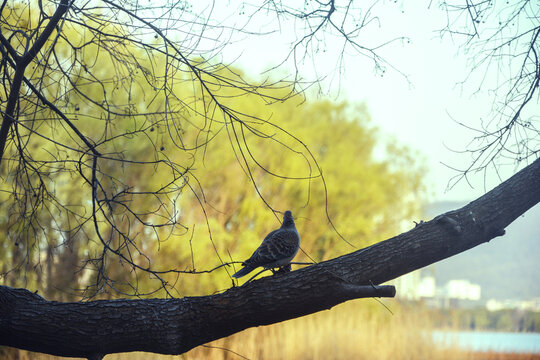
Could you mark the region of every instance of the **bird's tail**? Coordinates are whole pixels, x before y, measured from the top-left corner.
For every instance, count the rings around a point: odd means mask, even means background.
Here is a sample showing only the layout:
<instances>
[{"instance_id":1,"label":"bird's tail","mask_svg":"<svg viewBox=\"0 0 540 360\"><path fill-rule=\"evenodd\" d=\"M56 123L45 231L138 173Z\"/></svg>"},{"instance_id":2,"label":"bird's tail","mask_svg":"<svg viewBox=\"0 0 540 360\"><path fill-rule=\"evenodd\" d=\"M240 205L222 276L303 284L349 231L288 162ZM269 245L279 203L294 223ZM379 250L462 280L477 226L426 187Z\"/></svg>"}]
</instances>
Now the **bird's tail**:
<instances>
[{"instance_id":1,"label":"bird's tail","mask_svg":"<svg viewBox=\"0 0 540 360\"><path fill-rule=\"evenodd\" d=\"M246 266L239 270L239 271L232 275L232 277L236 278L240 278L240 277L244 276L249 273L255 269L256 268L249 265L246 265Z\"/></svg>"}]
</instances>

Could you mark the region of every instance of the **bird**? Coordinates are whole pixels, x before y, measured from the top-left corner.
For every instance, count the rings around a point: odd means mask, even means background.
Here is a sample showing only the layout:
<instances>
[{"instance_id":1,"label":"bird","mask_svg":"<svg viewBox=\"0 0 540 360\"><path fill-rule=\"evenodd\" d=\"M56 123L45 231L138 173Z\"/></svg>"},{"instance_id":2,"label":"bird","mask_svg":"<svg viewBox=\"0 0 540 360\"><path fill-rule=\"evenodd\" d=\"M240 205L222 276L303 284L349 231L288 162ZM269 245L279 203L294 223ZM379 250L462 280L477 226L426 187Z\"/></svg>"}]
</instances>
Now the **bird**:
<instances>
[{"instance_id":1,"label":"bird","mask_svg":"<svg viewBox=\"0 0 540 360\"><path fill-rule=\"evenodd\" d=\"M246 275L258 267L262 267L265 269L269 269L274 272L273 268L285 268L290 271L290 262L296 255L300 246L300 236L296 228L291 211L288 210L284 212L283 222L280 228L269 233L264 239L259 247L254 252L249 259L245 260L242 264L243 268L231 276L235 278L239 278Z\"/></svg>"}]
</instances>

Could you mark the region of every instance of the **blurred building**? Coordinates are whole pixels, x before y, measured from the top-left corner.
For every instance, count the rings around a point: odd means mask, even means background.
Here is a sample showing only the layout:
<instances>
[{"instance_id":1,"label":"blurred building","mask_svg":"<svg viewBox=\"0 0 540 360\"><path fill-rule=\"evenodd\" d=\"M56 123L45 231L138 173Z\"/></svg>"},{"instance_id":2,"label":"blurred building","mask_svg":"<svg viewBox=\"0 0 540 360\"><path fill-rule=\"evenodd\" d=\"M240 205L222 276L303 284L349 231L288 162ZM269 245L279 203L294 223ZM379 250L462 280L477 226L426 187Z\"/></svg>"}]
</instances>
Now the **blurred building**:
<instances>
[{"instance_id":1,"label":"blurred building","mask_svg":"<svg viewBox=\"0 0 540 360\"><path fill-rule=\"evenodd\" d=\"M464 307L484 305L480 303L481 299L481 286L473 283L465 279L453 279L449 281L443 286L438 287L436 283L436 278L431 275L423 275L421 271L415 271L395 279L392 283L396 288L397 291L396 296L400 299L412 301L424 301L428 306L440 308L448 308L466 306Z\"/></svg>"},{"instance_id":2,"label":"blurred building","mask_svg":"<svg viewBox=\"0 0 540 360\"><path fill-rule=\"evenodd\" d=\"M467 280L449 280L443 288L442 296L450 299L465 300L470 300L477 301L481 299L481 288L479 284L474 284Z\"/></svg>"}]
</instances>

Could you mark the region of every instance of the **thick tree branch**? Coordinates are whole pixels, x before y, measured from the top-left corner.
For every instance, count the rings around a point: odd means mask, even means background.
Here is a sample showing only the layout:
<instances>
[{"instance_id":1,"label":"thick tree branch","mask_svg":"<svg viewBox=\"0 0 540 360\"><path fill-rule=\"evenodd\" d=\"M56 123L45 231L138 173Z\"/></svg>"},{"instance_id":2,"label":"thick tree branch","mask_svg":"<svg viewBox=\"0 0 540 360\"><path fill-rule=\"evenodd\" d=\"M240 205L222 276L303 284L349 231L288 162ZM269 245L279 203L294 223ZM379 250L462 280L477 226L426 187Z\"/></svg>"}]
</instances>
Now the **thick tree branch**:
<instances>
[{"instance_id":1,"label":"thick tree branch","mask_svg":"<svg viewBox=\"0 0 540 360\"><path fill-rule=\"evenodd\" d=\"M396 289L392 286L360 286L346 283L329 273L324 273L322 277L293 284L288 281L281 281L280 276L268 278L270 284L260 280L245 287L236 287L217 295L176 299L119 300L72 303L50 302L27 290L0 286L0 344L57 355L93 358L116 352L141 351L169 354L180 354L200 344L235 333L249 327L272 323L326 309L347 300L363 297L393 297ZM270 285L275 297L269 296ZM303 304L298 307L299 299ZM303 300L311 298L308 303Z\"/></svg>"},{"instance_id":2,"label":"thick tree branch","mask_svg":"<svg viewBox=\"0 0 540 360\"><path fill-rule=\"evenodd\" d=\"M105 354L120 352L143 351L167 354L181 354L196 346L237 332L250 327L270 324L327 309L344 301L367 296L393 296L393 287L380 287L368 285L372 282L378 284L464 251L504 234L504 228L540 201L540 158L533 163L488 193L464 207L439 216L391 239L329 261L284 274L266 277L216 295L175 299L158 299L95 301L83 303L67 303L49 302L26 290L0 287L0 344L57 355L99 358Z\"/></svg>"}]
</instances>

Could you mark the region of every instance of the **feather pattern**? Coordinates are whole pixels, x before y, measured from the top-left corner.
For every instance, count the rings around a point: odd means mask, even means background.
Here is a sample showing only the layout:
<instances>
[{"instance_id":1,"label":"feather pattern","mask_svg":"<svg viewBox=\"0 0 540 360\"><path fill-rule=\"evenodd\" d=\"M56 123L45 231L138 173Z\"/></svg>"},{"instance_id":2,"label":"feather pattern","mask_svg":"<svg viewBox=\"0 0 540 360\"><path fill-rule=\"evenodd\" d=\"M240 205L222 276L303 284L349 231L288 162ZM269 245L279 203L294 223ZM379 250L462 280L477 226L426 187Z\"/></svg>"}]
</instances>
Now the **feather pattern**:
<instances>
[{"instance_id":1,"label":"feather pattern","mask_svg":"<svg viewBox=\"0 0 540 360\"><path fill-rule=\"evenodd\" d=\"M283 224L280 228L269 233L262 242L260 246L255 250L251 257L243 262L243 268L232 276L238 278L247 274L258 267L262 267L266 269L270 269L282 267L289 264L296 255L299 249L300 241L300 237L294 222L291 211L286 211L284 214Z\"/></svg>"}]
</instances>

